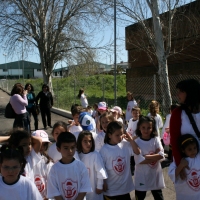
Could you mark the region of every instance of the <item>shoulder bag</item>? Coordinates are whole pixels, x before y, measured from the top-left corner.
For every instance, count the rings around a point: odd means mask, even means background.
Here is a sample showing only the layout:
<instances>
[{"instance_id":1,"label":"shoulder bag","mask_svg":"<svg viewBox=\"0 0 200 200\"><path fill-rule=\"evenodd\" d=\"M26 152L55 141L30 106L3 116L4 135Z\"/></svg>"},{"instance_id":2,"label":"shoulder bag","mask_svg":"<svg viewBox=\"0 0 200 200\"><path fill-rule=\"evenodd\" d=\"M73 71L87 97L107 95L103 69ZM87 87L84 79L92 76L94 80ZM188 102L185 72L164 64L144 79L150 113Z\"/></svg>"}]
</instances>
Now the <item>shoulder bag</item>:
<instances>
[{"instance_id":1,"label":"shoulder bag","mask_svg":"<svg viewBox=\"0 0 200 200\"><path fill-rule=\"evenodd\" d=\"M12 119L16 117L16 114L11 104L10 103L10 102L6 105L5 112L4 116L7 118L12 118Z\"/></svg>"}]
</instances>

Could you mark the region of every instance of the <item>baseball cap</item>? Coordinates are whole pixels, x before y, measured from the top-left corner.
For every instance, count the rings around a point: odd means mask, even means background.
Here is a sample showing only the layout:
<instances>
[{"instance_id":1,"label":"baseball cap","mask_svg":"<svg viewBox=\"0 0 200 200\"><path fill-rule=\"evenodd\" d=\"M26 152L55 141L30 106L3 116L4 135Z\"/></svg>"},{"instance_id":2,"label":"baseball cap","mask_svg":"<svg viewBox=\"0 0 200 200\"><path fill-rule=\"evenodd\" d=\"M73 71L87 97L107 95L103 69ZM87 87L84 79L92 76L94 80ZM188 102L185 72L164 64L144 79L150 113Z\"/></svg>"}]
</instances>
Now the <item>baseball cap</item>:
<instances>
[{"instance_id":1,"label":"baseball cap","mask_svg":"<svg viewBox=\"0 0 200 200\"><path fill-rule=\"evenodd\" d=\"M47 142L51 143L49 140L48 134L43 130L37 130L33 132L32 135L33 136L40 137L42 140L42 142Z\"/></svg>"},{"instance_id":2,"label":"baseball cap","mask_svg":"<svg viewBox=\"0 0 200 200\"><path fill-rule=\"evenodd\" d=\"M83 130L93 131L92 130L94 129L93 122L92 124L93 120L92 116L88 113L86 112L82 112L79 116L79 122Z\"/></svg>"},{"instance_id":3,"label":"baseball cap","mask_svg":"<svg viewBox=\"0 0 200 200\"><path fill-rule=\"evenodd\" d=\"M98 110L107 110L107 107L106 102L99 102L98 106Z\"/></svg>"},{"instance_id":4,"label":"baseball cap","mask_svg":"<svg viewBox=\"0 0 200 200\"><path fill-rule=\"evenodd\" d=\"M120 114L121 116L122 114L122 109L118 106L116 106L111 109L109 110L112 112L116 112Z\"/></svg>"}]
</instances>

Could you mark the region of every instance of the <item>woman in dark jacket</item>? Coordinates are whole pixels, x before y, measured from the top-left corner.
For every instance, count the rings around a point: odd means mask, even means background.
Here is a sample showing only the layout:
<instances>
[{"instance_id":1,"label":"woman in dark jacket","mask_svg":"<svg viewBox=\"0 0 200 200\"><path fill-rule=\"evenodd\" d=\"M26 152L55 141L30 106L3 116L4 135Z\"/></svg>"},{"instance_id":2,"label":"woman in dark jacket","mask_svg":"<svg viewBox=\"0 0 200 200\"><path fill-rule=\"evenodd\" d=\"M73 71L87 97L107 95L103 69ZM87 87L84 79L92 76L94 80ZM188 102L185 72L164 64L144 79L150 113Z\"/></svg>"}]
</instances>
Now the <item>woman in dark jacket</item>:
<instances>
[{"instance_id":1,"label":"woman in dark jacket","mask_svg":"<svg viewBox=\"0 0 200 200\"><path fill-rule=\"evenodd\" d=\"M43 122L44 129L47 129L47 125L48 123L48 126L52 128L51 123L51 109L53 105L53 97L51 93L50 91L49 93L49 88L47 84L43 84L42 89L42 91L38 93L38 94L36 98L36 104L38 104L38 100L40 99L40 104L39 102L42 119L42 123ZM46 122L46 115L47 116L47 124Z\"/></svg>"},{"instance_id":2,"label":"woman in dark jacket","mask_svg":"<svg viewBox=\"0 0 200 200\"><path fill-rule=\"evenodd\" d=\"M35 96L34 89L32 85L33 84L27 83L25 86L25 90L27 90L27 96L28 102L28 106L26 106L27 111L29 114L29 118L31 122L31 113L33 116L34 120L35 130L38 130L38 119L36 111L36 107Z\"/></svg>"}]
</instances>

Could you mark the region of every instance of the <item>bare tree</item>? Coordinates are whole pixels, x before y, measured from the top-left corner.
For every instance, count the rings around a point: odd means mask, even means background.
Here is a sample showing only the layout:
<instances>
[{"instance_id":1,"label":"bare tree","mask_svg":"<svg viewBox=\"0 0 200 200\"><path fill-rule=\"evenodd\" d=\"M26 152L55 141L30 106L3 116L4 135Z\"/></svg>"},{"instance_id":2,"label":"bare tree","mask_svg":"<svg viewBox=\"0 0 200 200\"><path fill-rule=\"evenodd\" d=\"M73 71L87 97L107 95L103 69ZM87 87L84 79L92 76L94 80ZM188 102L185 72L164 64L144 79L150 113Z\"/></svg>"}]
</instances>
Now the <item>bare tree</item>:
<instances>
[{"instance_id":1,"label":"bare tree","mask_svg":"<svg viewBox=\"0 0 200 200\"><path fill-rule=\"evenodd\" d=\"M85 49L91 49L91 41L92 35L100 26L101 19L105 22L108 19L103 17L107 9L100 1L94 0L8 0L6 1L1 1L0 16L0 41L6 45L8 52L14 52L18 42L18 38L23 39L24 47L25 52L32 51L35 47L38 51L40 59L44 82L48 84L52 90L51 74L55 63L59 61L69 58L71 53L77 50L84 52Z\"/></svg>"},{"instance_id":2,"label":"bare tree","mask_svg":"<svg viewBox=\"0 0 200 200\"><path fill-rule=\"evenodd\" d=\"M185 3L183 0L138 0L133 1L131 0L117 0L117 7L119 15L119 19L127 22L132 24L135 23L135 31L126 36L127 41L126 42L127 45L131 45L139 52L143 51L147 54L149 58L158 68L158 72L159 78L161 85L161 89L163 96L163 100L162 104L166 112L172 102L171 94L170 90L168 74L168 67L167 60L172 54L179 53L183 48L184 41L178 43L179 47L175 49L175 41L172 49L172 39L179 39L184 37L186 38L194 33L194 27L189 31L188 27L186 28L187 32L183 29L179 28L186 22L183 20L191 21L190 16L184 17L184 10L181 10L178 15L178 8ZM181 21L181 24L177 24ZM182 35L184 31L185 35Z\"/></svg>"}]
</instances>

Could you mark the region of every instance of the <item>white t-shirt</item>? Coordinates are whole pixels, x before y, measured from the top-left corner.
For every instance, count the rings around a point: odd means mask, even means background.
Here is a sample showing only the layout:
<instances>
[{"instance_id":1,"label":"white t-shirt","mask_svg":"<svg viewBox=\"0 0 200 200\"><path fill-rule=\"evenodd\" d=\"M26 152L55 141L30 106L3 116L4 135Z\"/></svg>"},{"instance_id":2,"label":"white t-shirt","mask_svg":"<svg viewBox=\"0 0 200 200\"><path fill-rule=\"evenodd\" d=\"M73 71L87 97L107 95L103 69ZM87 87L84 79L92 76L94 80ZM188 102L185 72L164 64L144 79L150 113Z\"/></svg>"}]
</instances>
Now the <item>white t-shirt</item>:
<instances>
[{"instance_id":1,"label":"white t-shirt","mask_svg":"<svg viewBox=\"0 0 200 200\"><path fill-rule=\"evenodd\" d=\"M15 184L11 185L8 185L4 183L1 176L0 177L0 199L3 200L43 200L42 196L41 195L37 189L34 183L29 178L22 176L21 175L19 179Z\"/></svg>"},{"instance_id":2,"label":"white t-shirt","mask_svg":"<svg viewBox=\"0 0 200 200\"><path fill-rule=\"evenodd\" d=\"M156 128L158 135L159 139L161 137L160 134L160 128L164 127L163 126L163 122L161 116L158 114L157 113L155 117L154 117L156 124ZM151 116L150 112L149 114L148 112L148 116Z\"/></svg>"},{"instance_id":3,"label":"white t-shirt","mask_svg":"<svg viewBox=\"0 0 200 200\"><path fill-rule=\"evenodd\" d=\"M54 163L55 163L61 159L62 157L61 153L57 151L56 143L53 143L48 149L48 153L49 157L53 159ZM74 157L76 160L80 160L78 154L76 150L75 152Z\"/></svg>"},{"instance_id":4,"label":"white t-shirt","mask_svg":"<svg viewBox=\"0 0 200 200\"><path fill-rule=\"evenodd\" d=\"M81 126L80 125L76 126L78 125L74 125L69 128L69 132L73 133L80 132L83 130Z\"/></svg>"},{"instance_id":5,"label":"white t-shirt","mask_svg":"<svg viewBox=\"0 0 200 200\"><path fill-rule=\"evenodd\" d=\"M133 120L133 118L131 118L128 123L128 128L126 129L126 133L127 131L130 135L131 134L132 137L137 135L135 133L135 132L137 128L137 126L138 120Z\"/></svg>"},{"instance_id":6,"label":"white t-shirt","mask_svg":"<svg viewBox=\"0 0 200 200\"><path fill-rule=\"evenodd\" d=\"M88 192L92 192L92 190L88 173L88 171L85 166L81 161L75 160L72 163L68 164L63 164L59 162L55 163L52 167L49 174L48 178L47 187L47 196L48 198L52 198L56 196L60 196L60 195L64 198L62 199L71 200L75 200L77 197L79 193Z\"/></svg>"},{"instance_id":7,"label":"white t-shirt","mask_svg":"<svg viewBox=\"0 0 200 200\"><path fill-rule=\"evenodd\" d=\"M47 197L47 178L51 168L53 165L53 163L51 161L47 164L46 165L47 159L45 156L41 156L41 158L40 162L35 165L33 169L34 175L34 180L35 184L43 198Z\"/></svg>"},{"instance_id":8,"label":"white t-shirt","mask_svg":"<svg viewBox=\"0 0 200 200\"><path fill-rule=\"evenodd\" d=\"M187 115L184 110L182 110L181 117L181 135L188 134L188 133L194 136L197 140L198 142L199 140L199 144L200 146L200 141L197 136L196 133L195 133L193 128ZM192 115L195 121L199 131L200 129L200 112L195 114L192 113Z\"/></svg>"},{"instance_id":9,"label":"white t-shirt","mask_svg":"<svg viewBox=\"0 0 200 200\"><path fill-rule=\"evenodd\" d=\"M123 125L123 120L120 116L117 120L117 121L122 123Z\"/></svg>"},{"instance_id":10,"label":"white t-shirt","mask_svg":"<svg viewBox=\"0 0 200 200\"><path fill-rule=\"evenodd\" d=\"M81 105L83 108L87 108L88 104L87 98L86 97L84 93L81 95L80 101L81 99Z\"/></svg>"},{"instance_id":11,"label":"white t-shirt","mask_svg":"<svg viewBox=\"0 0 200 200\"><path fill-rule=\"evenodd\" d=\"M154 162L150 164L140 164L141 160L141 155L135 155L134 153L135 163L135 171L134 176L135 190L141 191L156 190L165 188L165 185L161 166L160 161ZM147 141L140 138L137 138L135 141L140 149L141 149L141 154L144 155L150 155L155 153L156 149L160 148L159 149L163 152L164 152L162 145L159 138L155 137Z\"/></svg>"},{"instance_id":12,"label":"white t-shirt","mask_svg":"<svg viewBox=\"0 0 200 200\"><path fill-rule=\"evenodd\" d=\"M102 131L99 133L98 134L95 141L95 150L99 152L102 147L104 144L105 133L106 132Z\"/></svg>"},{"instance_id":13,"label":"white t-shirt","mask_svg":"<svg viewBox=\"0 0 200 200\"><path fill-rule=\"evenodd\" d=\"M86 199L89 200L103 200L103 193L101 194L96 194L96 188L101 189L103 189L103 179L105 179L107 178L107 174L101 157L98 152L94 151L86 154L82 153L79 154L80 159L85 165L87 169L89 174L90 182L91 183L93 192L91 193L87 193L86 195Z\"/></svg>"},{"instance_id":14,"label":"white t-shirt","mask_svg":"<svg viewBox=\"0 0 200 200\"><path fill-rule=\"evenodd\" d=\"M168 114L166 117L166 119L163 127L162 130L161 138L163 138L163 134L165 133L165 128L169 128L170 118L171 118L171 114Z\"/></svg>"},{"instance_id":15,"label":"white t-shirt","mask_svg":"<svg viewBox=\"0 0 200 200\"><path fill-rule=\"evenodd\" d=\"M34 168L41 160L42 159L40 154L35 152L33 148L32 149L30 153L26 158L27 163L26 164L24 171L24 176L29 177L31 180L32 181L34 182L34 172L33 170Z\"/></svg>"},{"instance_id":16,"label":"white t-shirt","mask_svg":"<svg viewBox=\"0 0 200 200\"><path fill-rule=\"evenodd\" d=\"M185 168L186 173L187 175L186 180L182 180L179 176L177 177L175 177L176 164L173 162L170 164L168 172L169 177L170 177L174 184L176 193L176 200L200 200L200 157L200 153L198 153L198 155L194 158L185 158L188 162L189 170Z\"/></svg>"},{"instance_id":17,"label":"white t-shirt","mask_svg":"<svg viewBox=\"0 0 200 200\"><path fill-rule=\"evenodd\" d=\"M123 140L122 142L116 145L103 144L105 145L100 149L100 154L103 160L108 176L106 182L108 186L108 190L103 193L108 196L114 196L126 194L134 190L133 180L132 179L130 167L130 158L133 154L133 151L131 146L129 142Z\"/></svg>"},{"instance_id":18,"label":"white t-shirt","mask_svg":"<svg viewBox=\"0 0 200 200\"><path fill-rule=\"evenodd\" d=\"M132 117L132 113L131 112L133 107L137 106L137 103L134 99L133 101L129 101L127 105L125 116L126 116L126 121L129 121Z\"/></svg>"}]
</instances>

